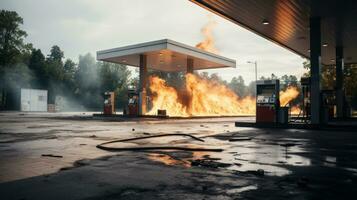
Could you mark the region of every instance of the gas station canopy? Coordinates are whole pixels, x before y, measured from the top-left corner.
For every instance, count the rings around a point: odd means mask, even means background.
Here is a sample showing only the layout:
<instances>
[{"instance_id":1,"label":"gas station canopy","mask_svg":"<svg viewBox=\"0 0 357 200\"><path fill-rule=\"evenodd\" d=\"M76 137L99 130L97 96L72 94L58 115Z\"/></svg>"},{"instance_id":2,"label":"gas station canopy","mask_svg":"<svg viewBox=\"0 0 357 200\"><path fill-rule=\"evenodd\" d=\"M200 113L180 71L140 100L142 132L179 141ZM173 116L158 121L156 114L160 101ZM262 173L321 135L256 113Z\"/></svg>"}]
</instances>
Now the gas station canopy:
<instances>
[{"instance_id":1,"label":"gas station canopy","mask_svg":"<svg viewBox=\"0 0 357 200\"><path fill-rule=\"evenodd\" d=\"M303 57L310 59L310 102L311 124L322 124L321 110L323 105L321 99L322 95L320 82L321 76L321 64L335 66L336 77L334 86L336 99L336 114L338 118L343 118L351 115L344 109L347 107L344 88L344 70L345 64L352 64L357 63L357 0L233 0L189 0L194 3L243 27Z\"/></svg>"},{"instance_id":2,"label":"gas station canopy","mask_svg":"<svg viewBox=\"0 0 357 200\"><path fill-rule=\"evenodd\" d=\"M154 41L105 50L99 51L97 53L97 58L98 60L138 67L140 66L140 55L146 55L146 64L149 70L151 69L169 72L186 71L188 59L193 61L193 70L210 69L216 68L235 67L236 65L236 61L190 46L167 39Z\"/></svg>"},{"instance_id":3,"label":"gas station canopy","mask_svg":"<svg viewBox=\"0 0 357 200\"><path fill-rule=\"evenodd\" d=\"M321 30L321 55L322 63L326 65L331 65L335 63L336 47L343 47L344 63L357 63L357 0L236 0L232 1L228 0L189 0L196 4L241 26L269 40L282 46L303 57L310 58L310 18L320 18L321 22L320 26Z\"/></svg>"}]
</instances>

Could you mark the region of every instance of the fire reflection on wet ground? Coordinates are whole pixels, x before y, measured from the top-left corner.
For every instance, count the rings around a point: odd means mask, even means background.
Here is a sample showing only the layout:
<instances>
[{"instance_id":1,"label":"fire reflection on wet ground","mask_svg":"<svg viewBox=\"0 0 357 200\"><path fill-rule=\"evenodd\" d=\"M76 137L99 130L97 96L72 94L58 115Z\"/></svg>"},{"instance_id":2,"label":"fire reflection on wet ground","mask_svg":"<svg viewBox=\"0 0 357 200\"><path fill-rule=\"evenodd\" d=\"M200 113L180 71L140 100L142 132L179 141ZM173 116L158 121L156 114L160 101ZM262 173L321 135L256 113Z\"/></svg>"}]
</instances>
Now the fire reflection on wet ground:
<instances>
[{"instance_id":1,"label":"fire reflection on wet ground","mask_svg":"<svg viewBox=\"0 0 357 200\"><path fill-rule=\"evenodd\" d=\"M150 153L149 155L148 153L148 158L151 160L160 162L166 165L178 165L186 167L191 167L191 163L185 160L183 160L177 159L169 155L156 153Z\"/></svg>"},{"instance_id":2,"label":"fire reflection on wet ground","mask_svg":"<svg viewBox=\"0 0 357 200\"><path fill-rule=\"evenodd\" d=\"M294 140L287 138L276 141L257 139L247 137L243 140L234 140L230 141L230 137L218 139L213 137L206 137L203 146L213 146L224 147L224 152L189 152L184 154L173 151L169 152L151 153L148 154L148 159L156 162L160 162L166 165L173 165L186 167L199 166L216 168L217 167L235 171L244 172L250 171L263 170L267 175L278 176L282 176L290 174L289 166L308 166L312 164L311 159L304 156L302 156L310 151L306 148L307 144L307 140ZM170 144L179 145L180 141L176 140L171 142ZM189 146L191 144L185 144Z\"/></svg>"}]
</instances>

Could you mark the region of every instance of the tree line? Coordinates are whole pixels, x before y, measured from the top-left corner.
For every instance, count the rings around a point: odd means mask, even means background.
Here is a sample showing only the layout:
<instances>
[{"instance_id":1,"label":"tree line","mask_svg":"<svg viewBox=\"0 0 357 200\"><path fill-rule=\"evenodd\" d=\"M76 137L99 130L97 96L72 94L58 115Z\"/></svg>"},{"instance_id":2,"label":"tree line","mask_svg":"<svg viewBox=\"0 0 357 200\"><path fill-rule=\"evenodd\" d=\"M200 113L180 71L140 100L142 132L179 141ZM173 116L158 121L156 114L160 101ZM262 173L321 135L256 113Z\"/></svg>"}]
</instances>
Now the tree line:
<instances>
[{"instance_id":1,"label":"tree line","mask_svg":"<svg viewBox=\"0 0 357 200\"><path fill-rule=\"evenodd\" d=\"M80 55L77 63L70 59L64 57L64 53L58 45L52 46L49 54L45 56L40 49L33 48L33 44L23 42L27 33L19 27L23 24L23 20L15 11L0 10L0 52L0 105L2 110L19 109L18 97L20 88L31 88L48 90L48 103L54 104L58 96L63 97L65 104L74 109L97 109L101 107L103 102L103 95L104 91L115 91L118 97L117 104L124 103L126 90L131 82L130 77L131 73L126 66L117 64L101 62L97 62L91 54Z\"/></svg>"}]
</instances>

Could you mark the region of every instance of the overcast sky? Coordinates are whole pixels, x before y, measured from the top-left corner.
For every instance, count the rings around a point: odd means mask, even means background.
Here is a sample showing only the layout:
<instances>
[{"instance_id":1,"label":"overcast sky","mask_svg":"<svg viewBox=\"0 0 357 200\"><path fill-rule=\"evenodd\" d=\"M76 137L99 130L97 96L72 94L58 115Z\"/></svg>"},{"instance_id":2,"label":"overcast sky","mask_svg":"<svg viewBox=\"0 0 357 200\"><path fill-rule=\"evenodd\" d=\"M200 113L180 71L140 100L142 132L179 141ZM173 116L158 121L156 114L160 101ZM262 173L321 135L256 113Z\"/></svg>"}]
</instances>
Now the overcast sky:
<instances>
[{"instance_id":1,"label":"overcast sky","mask_svg":"<svg viewBox=\"0 0 357 200\"><path fill-rule=\"evenodd\" d=\"M33 43L35 48L39 48L47 55L52 45L59 45L65 53L65 57L77 61L80 54L85 54L89 52L95 57L95 51L166 38L194 46L203 39L200 30L209 20L209 12L187 0L1 0L1 9L14 10L24 18L23 29L29 34L25 41ZM249 60L258 62L258 76L269 76L273 73L279 76L286 74L300 77L304 72L302 65L303 59L299 56L240 27L218 16L212 17L217 23L213 31L216 41L216 45L221 55L237 61L237 69L222 69L209 71L219 73L224 79L229 80L234 76L242 75L247 84L255 78L254 66L246 63Z\"/></svg>"}]
</instances>

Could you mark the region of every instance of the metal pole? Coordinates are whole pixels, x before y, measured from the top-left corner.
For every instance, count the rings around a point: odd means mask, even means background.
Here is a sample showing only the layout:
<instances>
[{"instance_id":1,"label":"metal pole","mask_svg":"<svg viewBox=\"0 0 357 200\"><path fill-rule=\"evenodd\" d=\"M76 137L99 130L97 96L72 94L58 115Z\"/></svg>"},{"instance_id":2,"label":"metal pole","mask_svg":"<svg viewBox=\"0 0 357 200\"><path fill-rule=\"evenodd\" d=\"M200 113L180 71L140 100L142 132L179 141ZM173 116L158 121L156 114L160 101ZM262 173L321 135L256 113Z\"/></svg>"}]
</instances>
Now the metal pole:
<instances>
[{"instance_id":1,"label":"metal pole","mask_svg":"<svg viewBox=\"0 0 357 200\"><path fill-rule=\"evenodd\" d=\"M257 82L258 77L257 79L257 61L251 62L253 61L247 61L248 64L254 64L255 66L255 79Z\"/></svg>"},{"instance_id":2,"label":"metal pole","mask_svg":"<svg viewBox=\"0 0 357 200\"><path fill-rule=\"evenodd\" d=\"M255 77L257 83L257 61L255 61Z\"/></svg>"}]
</instances>

